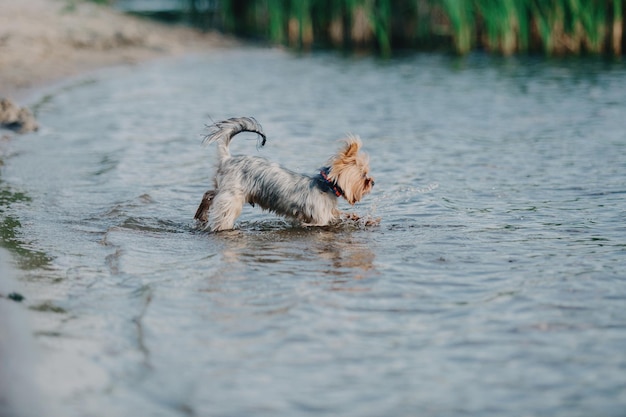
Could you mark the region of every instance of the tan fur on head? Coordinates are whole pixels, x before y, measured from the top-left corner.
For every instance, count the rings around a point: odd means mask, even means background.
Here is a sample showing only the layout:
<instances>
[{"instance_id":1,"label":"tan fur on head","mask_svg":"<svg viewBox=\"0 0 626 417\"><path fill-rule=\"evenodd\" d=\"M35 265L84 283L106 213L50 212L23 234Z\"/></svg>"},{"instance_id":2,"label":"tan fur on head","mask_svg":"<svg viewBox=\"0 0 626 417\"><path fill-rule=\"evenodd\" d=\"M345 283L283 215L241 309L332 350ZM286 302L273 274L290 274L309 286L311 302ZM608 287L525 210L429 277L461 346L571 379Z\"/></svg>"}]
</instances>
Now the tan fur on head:
<instances>
[{"instance_id":1,"label":"tan fur on head","mask_svg":"<svg viewBox=\"0 0 626 417\"><path fill-rule=\"evenodd\" d=\"M348 202L352 205L361 200L365 194L370 193L375 180L369 176L369 159L368 155L359 151L362 144L358 136L350 135L345 140L346 143L343 149L329 161L330 167L328 176L330 180L335 182L344 192L344 196Z\"/></svg>"}]
</instances>

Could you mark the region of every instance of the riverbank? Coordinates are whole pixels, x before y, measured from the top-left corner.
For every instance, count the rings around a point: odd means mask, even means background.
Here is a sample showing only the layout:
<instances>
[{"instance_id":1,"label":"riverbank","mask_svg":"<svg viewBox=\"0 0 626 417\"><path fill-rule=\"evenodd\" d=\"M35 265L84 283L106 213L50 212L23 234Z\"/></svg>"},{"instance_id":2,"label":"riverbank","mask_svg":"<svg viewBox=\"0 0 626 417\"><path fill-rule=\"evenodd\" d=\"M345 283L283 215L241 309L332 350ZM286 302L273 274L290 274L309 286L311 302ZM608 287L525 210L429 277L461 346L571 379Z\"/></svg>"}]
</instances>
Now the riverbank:
<instances>
[{"instance_id":1,"label":"riverbank","mask_svg":"<svg viewBox=\"0 0 626 417\"><path fill-rule=\"evenodd\" d=\"M33 347L33 338L28 317L21 303L21 295L15 292L19 286L12 268L10 254L0 247L0 303L0 335L0 358L4 359L0 361L0 416L31 416L42 415L44 407L42 403L43 398L35 380L34 363L36 357Z\"/></svg>"},{"instance_id":2,"label":"riverbank","mask_svg":"<svg viewBox=\"0 0 626 417\"><path fill-rule=\"evenodd\" d=\"M0 97L12 97L18 101L30 91L58 80L108 66L131 65L148 60L214 48L231 43L227 38L215 33L205 33L189 28L164 24L122 14L110 8L92 3L74 0L3 0L0 16Z\"/></svg>"},{"instance_id":3,"label":"riverbank","mask_svg":"<svg viewBox=\"0 0 626 417\"><path fill-rule=\"evenodd\" d=\"M24 106L32 96L37 94L48 85L102 68L121 65L133 65L153 59L163 58L230 45L234 41L215 33L203 33L194 29L163 24L125 15L109 8L92 3L69 0L2 0L0 16L0 125L18 132L36 130L36 123L30 112ZM0 247L0 316L4 318L0 322L0 357L11 359L0 362L0 415L41 415L43 397L35 380L34 350L30 324L23 306L6 296L19 288L19 274L13 274L11 254ZM9 131L0 129L0 141L13 136ZM0 167L3 163L3 152L0 148ZM57 415L48 410L47 415Z\"/></svg>"}]
</instances>

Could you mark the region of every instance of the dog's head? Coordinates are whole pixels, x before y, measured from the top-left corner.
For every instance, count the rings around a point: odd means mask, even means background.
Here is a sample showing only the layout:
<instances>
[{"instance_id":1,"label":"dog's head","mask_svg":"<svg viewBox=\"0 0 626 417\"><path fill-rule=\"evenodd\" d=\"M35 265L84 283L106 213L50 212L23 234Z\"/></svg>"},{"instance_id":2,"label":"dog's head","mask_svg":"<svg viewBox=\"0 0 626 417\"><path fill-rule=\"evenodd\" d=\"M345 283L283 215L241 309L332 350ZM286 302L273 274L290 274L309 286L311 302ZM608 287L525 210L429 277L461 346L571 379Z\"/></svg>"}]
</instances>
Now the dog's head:
<instances>
[{"instance_id":1,"label":"dog's head","mask_svg":"<svg viewBox=\"0 0 626 417\"><path fill-rule=\"evenodd\" d=\"M357 136L348 136L344 147L334 156L329 160L330 168L328 174L328 178L340 187L346 200L352 205L361 200L363 196L371 192L375 180L369 176L369 160L368 155L359 151L362 144L360 140Z\"/></svg>"}]
</instances>

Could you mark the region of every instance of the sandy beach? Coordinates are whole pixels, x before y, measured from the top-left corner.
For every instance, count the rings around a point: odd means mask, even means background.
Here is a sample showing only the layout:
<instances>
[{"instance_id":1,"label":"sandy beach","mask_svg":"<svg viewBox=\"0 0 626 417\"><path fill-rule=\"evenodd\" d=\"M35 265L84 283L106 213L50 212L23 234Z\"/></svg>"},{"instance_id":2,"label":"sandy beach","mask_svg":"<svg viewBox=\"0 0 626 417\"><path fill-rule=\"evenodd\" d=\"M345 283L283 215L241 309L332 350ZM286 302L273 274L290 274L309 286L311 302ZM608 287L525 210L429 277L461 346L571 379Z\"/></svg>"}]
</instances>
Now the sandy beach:
<instances>
[{"instance_id":1,"label":"sandy beach","mask_svg":"<svg viewBox=\"0 0 626 417\"><path fill-rule=\"evenodd\" d=\"M75 0L2 0L0 19L0 98L5 97L18 101L29 91L55 81L107 66L130 65L152 59L208 49L229 43L226 37L213 33L204 33L190 28L164 24L123 14L110 8L87 2Z\"/></svg>"}]
</instances>

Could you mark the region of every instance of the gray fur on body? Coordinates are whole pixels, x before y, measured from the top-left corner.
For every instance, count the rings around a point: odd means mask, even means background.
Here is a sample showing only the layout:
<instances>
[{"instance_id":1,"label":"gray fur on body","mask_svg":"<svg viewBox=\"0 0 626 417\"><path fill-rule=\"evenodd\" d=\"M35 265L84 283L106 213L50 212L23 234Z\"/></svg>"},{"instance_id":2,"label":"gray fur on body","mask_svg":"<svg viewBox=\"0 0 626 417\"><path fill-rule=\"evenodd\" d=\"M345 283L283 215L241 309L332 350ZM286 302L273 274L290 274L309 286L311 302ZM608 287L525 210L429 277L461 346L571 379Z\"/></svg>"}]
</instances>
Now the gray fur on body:
<instances>
[{"instance_id":1,"label":"gray fur on body","mask_svg":"<svg viewBox=\"0 0 626 417\"><path fill-rule=\"evenodd\" d=\"M330 188L326 186L320 175L312 176L296 173L264 158L247 156L234 156L221 161L215 177L215 187L219 191L214 199L212 208L209 214L209 224L221 225L224 217L221 213L221 203L228 207L233 199L259 206L264 209L296 220L305 225L326 225L335 220L339 214L337 198Z\"/></svg>"}]
</instances>

